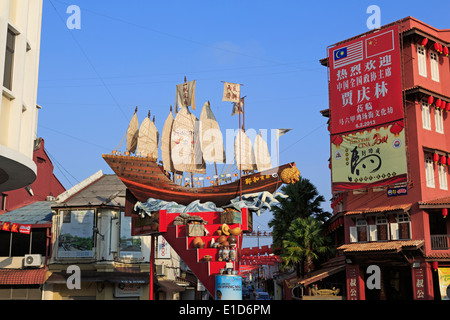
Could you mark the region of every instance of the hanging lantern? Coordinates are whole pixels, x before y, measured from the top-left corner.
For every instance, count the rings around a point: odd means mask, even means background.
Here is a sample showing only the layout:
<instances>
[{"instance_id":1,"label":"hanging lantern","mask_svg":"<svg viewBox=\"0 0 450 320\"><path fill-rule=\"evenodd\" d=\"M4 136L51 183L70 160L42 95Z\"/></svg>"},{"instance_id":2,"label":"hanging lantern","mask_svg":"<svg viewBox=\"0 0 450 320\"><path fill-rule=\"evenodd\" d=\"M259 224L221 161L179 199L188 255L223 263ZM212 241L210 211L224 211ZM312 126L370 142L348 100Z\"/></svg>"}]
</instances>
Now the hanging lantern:
<instances>
[{"instance_id":1,"label":"hanging lantern","mask_svg":"<svg viewBox=\"0 0 450 320\"><path fill-rule=\"evenodd\" d=\"M445 109L448 113L450 110L450 102L446 102L446 106Z\"/></svg>"},{"instance_id":2,"label":"hanging lantern","mask_svg":"<svg viewBox=\"0 0 450 320\"><path fill-rule=\"evenodd\" d=\"M439 43L435 42L434 45L434 47L435 51L439 52Z\"/></svg>"},{"instance_id":3,"label":"hanging lantern","mask_svg":"<svg viewBox=\"0 0 450 320\"><path fill-rule=\"evenodd\" d=\"M433 156L433 159L436 164L439 160L439 156L436 152Z\"/></svg>"},{"instance_id":4,"label":"hanging lantern","mask_svg":"<svg viewBox=\"0 0 450 320\"><path fill-rule=\"evenodd\" d=\"M446 218L448 214L448 209L447 208L443 208L442 211L443 218Z\"/></svg>"},{"instance_id":5,"label":"hanging lantern","mask_svg":"<svg viewBox=\"0 0 450 320\"><path fill-rule=\"evenodd\" d=\"M427 42L428 44L428 38L423 38L422 42L421 43L421 44L423 47L426 46Z\"/></svg>"},{"instance_id":6,"label":"hanging lantern","mask_svg":"<svg viewBox=\"0 0 450 320\"><path fill-rule=\"evenodd\" d=\"M447 160L445 156L442 156L441 159L441 164L446 165L447 164Z\"/></svg>"},{"instance_id":7,"label":"hanging lantern","mask_svg":"<svg viewBox=\"0 0 450 320\"><path fill-rule=\"evenodd\" d=\"M433 103L434 99L434 97L433 96L429 96L428 100L428 104L431 105Z\"/></svg>"},{"instance_id":8,"label":"hanging lantern","mask_svg":"<svg viewBox=\"0 0 450 320\"><path fill-rule=\"evenodd\" d=\"M404 126L404 125L403 121L398 121L391 126L390 131L390 132L394 134L394 136L398 136L401 131L403 130Z\"/></svg>"},{"instance_id":9,"label":"hanging lantern","mask_svg":"<svg viewBox=\"0 0 450 320\"><path fill-rule=\"evenodd\" d=\"M435 272L436 270L437 272L438 266L438 261L434 261L432 262L432 266Z\"/></svg>"},{"instance_id":10,"label":"hanging lantern","mask_svg":"<svg viewBox=\"0 0 450 320\"><path fill-rule=\"evenodd\" d=\"M443 52L447 57L449 55L449 51L448 47L443 47Z\"/></svg>"},{"instance_id":11,"label":"hanging lantern","mask_svg":"<svg viewBox=\"0 0 450 320\"><path fill-rule=\"evenodd\" d=\"M338 149L340 145L343 141L343 140L342 136L338 135L336 137L335 135L332 139L332 143L337 146Z\"/></svg>"},{"instance_id":12,"label":"hanging lantern","mask_svg":"<svg viewBox=\"0 0 450 320\"><path fill-rule=\"evenodd\" d=\"M436 108L438 108L438 110L441 106L442 100L438 98L436 101Z\"/></svg>"}]
</instances>

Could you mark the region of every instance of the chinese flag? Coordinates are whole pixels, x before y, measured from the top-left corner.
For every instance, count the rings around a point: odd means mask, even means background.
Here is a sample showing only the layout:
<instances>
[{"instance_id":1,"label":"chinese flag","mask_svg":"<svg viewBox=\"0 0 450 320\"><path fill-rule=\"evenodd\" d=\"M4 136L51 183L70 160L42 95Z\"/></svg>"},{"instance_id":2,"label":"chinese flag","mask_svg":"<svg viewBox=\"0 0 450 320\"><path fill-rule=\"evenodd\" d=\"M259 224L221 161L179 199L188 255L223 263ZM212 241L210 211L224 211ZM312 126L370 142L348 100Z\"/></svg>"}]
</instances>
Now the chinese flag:
<instances>
[{"instance_id":1,"label":"chinese flag","mask_svg":"<svg viewBox=\"0 0 450 320\"><path fill-rule=\"evenodd\" d=\"M389 31L382 33L376 35L365 40L366 52L366 57L369 58L384 53L388 52L394 49L394 34L393 30L389 30Z\"/></svg>"}]
</instances>

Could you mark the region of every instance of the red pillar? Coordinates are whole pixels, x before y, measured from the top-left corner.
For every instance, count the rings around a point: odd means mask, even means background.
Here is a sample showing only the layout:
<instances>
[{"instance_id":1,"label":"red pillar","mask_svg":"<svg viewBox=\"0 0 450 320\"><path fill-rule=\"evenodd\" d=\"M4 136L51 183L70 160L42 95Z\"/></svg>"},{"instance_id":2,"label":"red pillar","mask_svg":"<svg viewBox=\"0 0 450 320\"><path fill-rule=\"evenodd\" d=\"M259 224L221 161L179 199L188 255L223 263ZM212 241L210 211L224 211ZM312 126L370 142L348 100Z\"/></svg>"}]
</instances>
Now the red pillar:
<instances>
[{"instance_id":1,"label":"red pillar","mask_svg":"<svg viewBox=\"0 0 450 320\"><path fill-rule=\"evenodd\" d=\"M154 242L155 244L154 238L155 236L154 235L150 235L151 239L150 248L150 274L149 293L149 300L153 300L154 290L153 286L154 278L154 264L155 260L154 251Z\"/></svg>"}]
</instances>

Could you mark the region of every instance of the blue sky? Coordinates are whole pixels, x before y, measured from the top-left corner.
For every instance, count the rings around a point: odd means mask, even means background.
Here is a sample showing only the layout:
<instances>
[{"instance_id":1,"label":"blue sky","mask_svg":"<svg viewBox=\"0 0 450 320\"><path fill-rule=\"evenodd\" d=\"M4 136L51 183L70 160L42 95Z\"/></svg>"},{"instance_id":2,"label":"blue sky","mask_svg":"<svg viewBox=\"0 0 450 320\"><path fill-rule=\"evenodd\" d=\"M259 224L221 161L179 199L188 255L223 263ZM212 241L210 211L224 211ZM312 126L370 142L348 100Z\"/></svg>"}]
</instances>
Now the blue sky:
<instances>
[{"instance_id":1,"label":"blue sky","mask_svg":"<svg viewBox=\"0 0 450 320\"><path fill-rule=\"evenodd\" d=\"M327 201L323 206L325 210L330 210L329 137L325 118L319 112L328 108L327 69L319 64L319 59L326 57L327 46L367 31L367 6L374 4L381 8L381 25L412 16L439 29L449 28L450 3L446 1L311 1L185 1L110 1L44 0L42 23L38 101L42 108L39 113L38 136L44 137L46 149L55 165L55 173L67 189L101 169L105 173L113 173L101 156L114 150L122 139L135 107L139 106L138 117L142 121L149 109L156 118L156 125L160 133L170 105L175 104L175 86L186 80L196 80L196 116L199 117L203 103L209 100L223 131L238 128L238 116L231 117L231 102L222 102L223 80L243 84L241 95L246 97L246 128L261 129L292 128L293 130L280 138L280 164L295 161L303 177L310 179ZM70 5L78 5L81 13L81 29L67 29L66 22L71 15L65 12ZM267 212L255 218L255 226L260 225L262 230L266 230L271 213ZM264 246L271 239L264 239L259 243Z\"/></svg>"}]
</instances>

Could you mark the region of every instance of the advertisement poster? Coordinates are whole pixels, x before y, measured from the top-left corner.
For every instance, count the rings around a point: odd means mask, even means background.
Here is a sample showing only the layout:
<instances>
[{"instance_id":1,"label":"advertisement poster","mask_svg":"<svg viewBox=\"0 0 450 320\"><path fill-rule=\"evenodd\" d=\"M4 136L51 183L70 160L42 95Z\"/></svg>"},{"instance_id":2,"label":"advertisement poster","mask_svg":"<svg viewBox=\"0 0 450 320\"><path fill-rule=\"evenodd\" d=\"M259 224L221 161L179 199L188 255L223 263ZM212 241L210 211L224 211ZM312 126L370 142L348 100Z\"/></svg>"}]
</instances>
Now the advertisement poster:
<instances>
[{"instance_id":1,"label":"advertisement poster","mask_svg":"<svg viewBox=\"0 0 450 320\"><path fill-rule=\"evenodd\" d=\"M402 119L403 115L403 105L401 81L401 65L398 26L392 26L338 45L329 49L330 103L330 133L334 134L352 132Z\"/></svg>"},{"instance_id":2,"label":"advertisement poster","mask_svg":"<svg viewBox=\"0 0 450 320\"><path fill-rule=\"evenodd\" d=\"M440 268L438 269L439 281L439 285L441 297L442 300L450 300L450 268Z\"/></svg>"},{"instance_id":3,"label":"advertisement poster","mask_svg":"<svg viewBox=\"0 0 450 320\"><path fill-rule=\"evenodd\" d=\"M332 176L332 185L333 191L340 191L373 187L391 184L407 182L407 167L405 143L405 136L403 128L403 122L396 122L387 126L381 127L366 131L347 135L338 135L332 136L331 154Z\"/></svg>"},{"instance_id":4,"label":"advertisement poster","mask_svg":"<svg viewBox=\"0 0 450 320\"><path fill-rule=\"evenodd\" d=\"M58 258L78 258L83 257L90 258L94 256L93 244L94 210L65 210L60 212L60 234L58 240Z\"/></svg>"},{"instance_id":5,"label":"advertisement poster","mask_svg":"<svg viewBox=\"0 0 450 320\"><path fill-rule=\"evenodd\" d=\"M141 246L141 236L131 236L132 219L131 217L127 217L124 212L121 212L120 237L119 243L120 251L120 257L123 258L138 259L142 257Z\"/></svg>"},{"instance_id":6,"label":"advertisement poster","mask_svg":"<svg viewBox=\"0 0 450 320\"><path fill-rule=\"evenodd\" d=\"M242 300L242 277L235 275L216 275L215 280L215 288L216 300Z\"/></svg>"}]
</instances>

